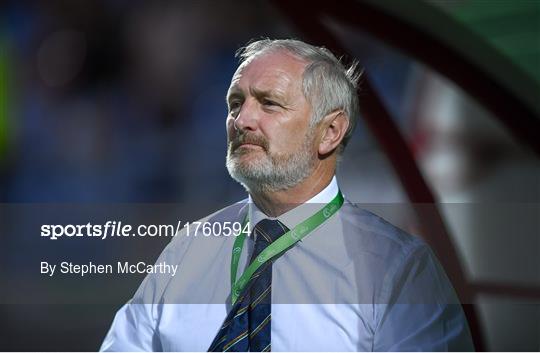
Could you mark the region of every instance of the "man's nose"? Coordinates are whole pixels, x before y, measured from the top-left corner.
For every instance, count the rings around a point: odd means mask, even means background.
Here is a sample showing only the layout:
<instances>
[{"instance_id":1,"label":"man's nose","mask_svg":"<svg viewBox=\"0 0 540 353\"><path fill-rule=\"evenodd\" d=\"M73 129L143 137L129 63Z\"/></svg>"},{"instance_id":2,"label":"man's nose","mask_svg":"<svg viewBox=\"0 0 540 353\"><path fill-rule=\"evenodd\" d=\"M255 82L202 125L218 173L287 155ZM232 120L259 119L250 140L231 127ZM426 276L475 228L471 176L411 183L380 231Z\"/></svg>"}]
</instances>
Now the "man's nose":
<instances>
[{"instance_id":1,"label":"man's nose","mask_svg":"<svg viewBox=\"0 0 540 353\"><path fill-rule=\"evenodd\" d=\"M256 131L259 117L259 113L258 109L257 102L251 99L247 99L242 105L237 115L234 120L234 125L237 130L243 130Z\"/></svg>"}]
</instances>

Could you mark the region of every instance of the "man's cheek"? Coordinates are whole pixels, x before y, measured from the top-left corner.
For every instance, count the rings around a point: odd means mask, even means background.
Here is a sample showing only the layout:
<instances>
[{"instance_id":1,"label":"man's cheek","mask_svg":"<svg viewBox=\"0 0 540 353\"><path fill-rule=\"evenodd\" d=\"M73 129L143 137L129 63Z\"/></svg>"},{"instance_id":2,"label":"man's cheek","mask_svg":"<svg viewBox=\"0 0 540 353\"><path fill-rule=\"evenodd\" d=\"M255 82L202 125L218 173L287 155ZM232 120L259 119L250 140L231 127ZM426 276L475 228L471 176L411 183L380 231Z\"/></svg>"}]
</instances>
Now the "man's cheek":
<instances>
[{"instance_id":1,"label":"man's cheek","mask_svg":"<svg viewBox=\"0 0 540 353\"><path fill-rule=\"evenodd\" d=\"M227 130L227 143L229 144L237 138L237 134L235 130L229 131L231 130Z\"/></svg>"},{"instance_id":2,"label":"man's cheek","mask_svg":"<svg viewBox=\"0 0 540 353\"><path fill-rule=\"evenodd\" d=\"M236 130L234 126L234 118L233 118L229 116L226 121L226 127L227 135L231 136L236 133Z\"/></svg>"},{"instance_id":3,"label":"man's cheek","mask_svg":"<svg viewBox=\"0 0 540 353\"><path fill-rule=\"evenodd\" d=\"M289 154L292 152L297 150L298 141L300 137L294 135L284 134L281 139L280 143L278 144L274 143L274 144L270 143L270 148L268 149L278 154Z\"/></svg>"}]
</instances>

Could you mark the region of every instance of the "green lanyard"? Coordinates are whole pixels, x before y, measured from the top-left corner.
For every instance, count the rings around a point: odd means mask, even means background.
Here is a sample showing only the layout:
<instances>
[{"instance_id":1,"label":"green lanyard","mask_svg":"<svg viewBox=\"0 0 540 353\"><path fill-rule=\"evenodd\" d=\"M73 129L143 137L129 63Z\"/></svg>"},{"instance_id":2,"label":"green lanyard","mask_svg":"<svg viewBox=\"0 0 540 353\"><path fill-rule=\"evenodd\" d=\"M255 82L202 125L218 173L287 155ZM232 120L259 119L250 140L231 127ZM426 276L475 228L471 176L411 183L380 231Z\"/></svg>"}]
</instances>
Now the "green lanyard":
<instances>
[{"instance_id":1,"label":"green lanyard","mask_svg":"<svg viewBox=\"0 0 540 353\"><path fill-rule=\"evenodd\" d=\"M278 238L259 254L256 259L249 265L239 279L236 282L236 276L240 257L246 236L245 232L241 231L235 240L232 252L231 265L231 296L233 305L251 277L257 270L263 264L290 247L306 236L312 231L323 223L340 209L344 201L341 191L338 191L337 195L327 204L320 210ZM249 218L246 214L244 225Z\"/></svg>"}]
</instances>

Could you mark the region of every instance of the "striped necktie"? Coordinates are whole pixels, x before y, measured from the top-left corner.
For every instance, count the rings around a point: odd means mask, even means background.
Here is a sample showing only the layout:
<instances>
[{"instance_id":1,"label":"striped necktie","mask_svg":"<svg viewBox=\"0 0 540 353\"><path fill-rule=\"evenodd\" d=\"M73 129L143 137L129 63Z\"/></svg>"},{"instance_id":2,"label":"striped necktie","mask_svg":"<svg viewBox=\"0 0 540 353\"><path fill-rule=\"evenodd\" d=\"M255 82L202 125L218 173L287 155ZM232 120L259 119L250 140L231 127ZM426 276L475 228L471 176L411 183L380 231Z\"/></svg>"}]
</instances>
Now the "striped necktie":
<instances>
[{"instance_id":1,"label":"striped necktie","mask_svg":"<svg viewBox=\"0 0 540 353\"><path fill-rule=\"evenodd\" d=\"M208 351L271 351L271 298L272 262L282 254L278 254L272 260L265 263L255 272L228 315L212 343ZM255 226L252 234L255 239L254 250L250 260L250 264L271 243L288 231L287 227L277 220L264 219Z\"/></svg>"}]
</instances>

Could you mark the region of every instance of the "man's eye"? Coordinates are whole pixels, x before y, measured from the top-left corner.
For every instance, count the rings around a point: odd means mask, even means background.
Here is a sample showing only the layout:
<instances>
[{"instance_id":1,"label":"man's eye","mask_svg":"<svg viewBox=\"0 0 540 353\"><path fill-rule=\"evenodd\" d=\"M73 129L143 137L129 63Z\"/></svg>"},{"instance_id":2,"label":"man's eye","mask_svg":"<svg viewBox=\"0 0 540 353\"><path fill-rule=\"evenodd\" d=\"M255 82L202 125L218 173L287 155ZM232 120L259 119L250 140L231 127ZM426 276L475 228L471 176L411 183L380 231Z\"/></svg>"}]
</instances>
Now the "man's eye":
<instances>
[{"instance_id":1,"label":"man's eye","mask_svg":"<svg viewBox=\"0 0 540 353\"><path fill-rule=\"evenodd\" d=\"M268 106L277 106L279 105L275 102L274 101L265 99L264 101L263 99L263 105Z\"/></svg>"},{"instance_id":2,"label":"man's eye","mask_svg":"<svg viewBox=\"0 0 540 353\"><path fill-rule=\"evenodd\" d=\"M241 102L239 101L234 101L229 104L229 110L230 112L234 112L238 111L241 107Z\"/></svg>"}]
</instances>

